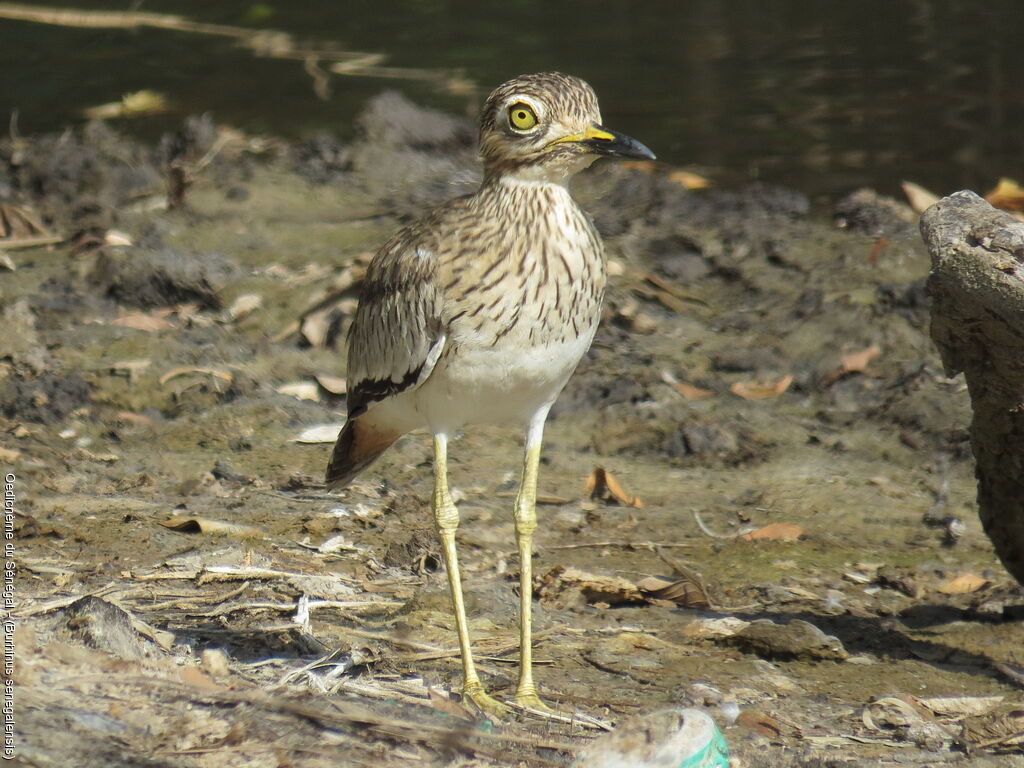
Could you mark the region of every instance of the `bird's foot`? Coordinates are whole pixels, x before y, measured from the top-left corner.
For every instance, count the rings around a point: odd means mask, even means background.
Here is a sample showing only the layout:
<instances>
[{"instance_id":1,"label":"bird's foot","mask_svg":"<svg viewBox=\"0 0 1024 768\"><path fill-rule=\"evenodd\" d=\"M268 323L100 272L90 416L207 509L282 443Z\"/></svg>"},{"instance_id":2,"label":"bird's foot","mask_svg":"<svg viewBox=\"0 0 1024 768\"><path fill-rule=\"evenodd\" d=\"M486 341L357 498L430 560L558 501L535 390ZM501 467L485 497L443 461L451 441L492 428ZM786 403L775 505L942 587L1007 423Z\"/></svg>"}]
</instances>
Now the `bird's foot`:
<instances>
[{"instance_id":1,"label":"bird's foot","mask_svg":"<svg viewBox=\"0 0 1024 768\"><path fill-rule=\"evenodd\" d=\"M535 691L519 691L514 698L514 703L517 708L533 716L549 720L586 727L601 731L608 731L612 730L612 725L578 711L568 713L553 709L543 702L537 695Z\"/></svg>"},{"instance_id":2,"label":"bird's foot","mask_svg":"<svg viewBox=\"0 0 1024 768\"><path fill-rule=\"evenodd\" d=\"M490 716L500 719L507 719L512 713L512 709L506 704L497 700L486 693L481 685L478 683L475 685L467 685L463 690L463 697L470 700L480 710Z\"/></svg>"},{"instance_id":3,"label":"bird's foot","mask_svg":"<svg viewBox=\"0 0 1024 768\"><path fill-rule=\"evenodd\" d=\"M515 703L523 708L545 714L561 714L550 707L539 698L535 690L521 690L516 693L514 699Z\"/></svg>"}]
</instances>

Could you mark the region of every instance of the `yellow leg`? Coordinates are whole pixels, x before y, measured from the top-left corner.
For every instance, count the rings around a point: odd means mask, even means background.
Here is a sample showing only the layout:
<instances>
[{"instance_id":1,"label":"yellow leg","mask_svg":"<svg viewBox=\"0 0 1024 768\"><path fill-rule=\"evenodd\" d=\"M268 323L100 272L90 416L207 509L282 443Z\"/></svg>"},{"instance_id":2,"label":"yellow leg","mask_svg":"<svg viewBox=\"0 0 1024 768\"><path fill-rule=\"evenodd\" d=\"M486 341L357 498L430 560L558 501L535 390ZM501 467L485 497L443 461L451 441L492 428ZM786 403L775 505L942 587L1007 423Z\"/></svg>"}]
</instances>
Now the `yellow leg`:
<instances>
[{"instance_id":1,"label":"yellow leg","mask_svg":"<svg viewBox=\"0 0 1024 768\"><path fill-rule=\"evenodd\" d=\"M538 697L532 674L532 537L537 526L536 511L536 492L538 477L538 468L541 451L541 439L546 411L534 419L527 434L527 441L522 480L514 511L515 530L520 562L520 646L521 654L519 679L514 700L520 705L544 711L552 711Z\"/></svg>"},{"instance_id":2,"label":"yellow leg","mask_svg":"<svg viewBox=\"0 0 1024 768\"><path fill-rule=\"evenodd\" d=\"M447 481L447 439L445 434L434 435L434 460L435 482L432 508L442 548L449 584L464 673L463 695L486 713L499 717L510 714L509 707L486 694L474 666L461 584L461 580L456 549L455 535L459 522L459 514L449 491Z\"/></svg>"}]
</instances>

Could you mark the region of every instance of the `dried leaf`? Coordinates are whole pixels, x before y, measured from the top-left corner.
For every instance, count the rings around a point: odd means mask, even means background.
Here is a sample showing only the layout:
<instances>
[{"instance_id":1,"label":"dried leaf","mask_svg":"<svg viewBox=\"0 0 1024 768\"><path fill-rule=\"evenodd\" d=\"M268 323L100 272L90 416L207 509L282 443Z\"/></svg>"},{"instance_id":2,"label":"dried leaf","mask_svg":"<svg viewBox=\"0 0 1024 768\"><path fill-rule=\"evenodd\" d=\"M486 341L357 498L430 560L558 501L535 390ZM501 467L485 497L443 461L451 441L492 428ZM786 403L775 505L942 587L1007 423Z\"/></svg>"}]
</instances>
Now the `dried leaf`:
<instances>
[{"instance_id":1,"label":"dried leaf","mask_svg":"<svg viewBox=\"0 0 1024 768\"><path fill-rule=\"evenodd\" d=\"M681 301L691 302L707 306L707 302L695 295L682 290L671 282L654 273L645 273L643 277L644 281L655 288L668 294Z\"/></svg>"},{"instance_id":2,"label":"dried leaf","mask_svg":"<svg viewBox=\"0 0 1024 768\"><path fill-rule=\"evenodd\" d=\"M635 583L638 589L652 597L670 601L687 608L698 608L710 606L710 600L703 585L694 579L684 577L676 580L671 580L658 577L647 577Z\"/></svg>"},{"instance_id":3,"label":"dried leaf","mask_svg":"<svg viewBox=\"0 0 1024 768\"><path fill-rule=\"evenodd\" d=\"M669 182L677 184L688 190L703 189L708 188L710 184L709 180L705 177L696 173L680 169L671 172L665 177Z\"/></svg>"},{"instance_id":4,"label":"dried leaf","mask_svg":"<svg viewBox=\"0 0 1024 768\"><path fill-rule=\"evenodd\" d=\"M21 452L14 449L10 449L0 446L0 461L7 463L13 462L21 456Z\"/></svg>"},{"instance_id":5,"label":"dried leaf","mask_svg":"<svg viewBox=\"0 0 1024 768\"><path fill-rule=\"evenodd\" d=\"M171 652L176 640L175 634L170 631L159 629L138 618L135 614L130 614L130 619L134 630L140 634L148 638L158 645L167 652Z\"/></svg>"},{"instance_id":6,"label":"dried leaf","mask_svg":"<svg viewBox=\"0 0 1024 768\"><path fill-rule=\"evenodd\" d=\"M841 356L841 364L843 372L864 372L871 361L880 354L881 350L877 345L873 345L865 349L845 354Z\"/></svg>"},{"instance_id":7,"label":"dried leaf","mask_svg":"<svg viewBox=\"0 0 1024 768\"><path fill-rule=\"evenodd\" d=\"M111 321L111 325L130 328L137 330L149 332L155 332L170 329L174 327L169 321L162 317L154 315L138 313L123 316Z\"/></svg>"},{"instance_id":8,"label":"dried leaf","mask_svg":"<svg viewBox=\"0 0 1024 768\"><path fill-rule=\"evenodd\" d=\"M735 617L724 617L720 618L699 618L686 625L683 629L683 634L689 637L698 638L721 638L730 637L745 629L751 623Z\"/></svg>"},{"instance_id":9,"label":"dried leaf","mask_svg":"<svg viewBox=\"0 0 1024 768\"><path fill-rule=\"evenodd\" d=\"M118 411L116 414L116 418L122 422L144 426L153 426L155 422L151 417L145 415L127 411Z\"/></svg>"},{"instance_id":10,"label":"dried leaf","mask_svg":"<svg viewBox=\"0 0 1024 768\"><path fill-rule=\"evenodd\" d=\"M683 382L678 382L672 386L678 393L688 400L694 400L703 399L711 396L715 393L711 390L702 389L693 385Z\"/></svg>"},{"instance_id":11,"label":"dried leaf","mask_svg":"<svg viewBox=\"0 0 1024 768\"><path fill-rule=\"evenodd\" d=\"M183 517L179 516L160 523L163 527L183 533L220 534L244 537L264 537L264 533L260 529L253 526L199 517Z\"/></svg>"},{"instance_id":12,"label":"dried leaf","mask_svg":"<svg viewBox=\"0 0 1024 768\"><path fill-rule=\"evenodd\" d=\"M628 160L619 162L621 168L642 172L649 175L653 175L656 170L656 163L646 160Z\"/></svg>"},{"instance_id":13,"label":"dried leaf","mask_svg":"<svg viewBox=\"0 0 1024 768\"><path fill-rule=\"evenodd\" d=\"M773 523L757 529L746 534L741 537L745 540L756 540L763 539L770 540L791 541L799 539L805 532L803 528L797 525L788 523Z\"/></svg>"},{"instance_id":14,"label":"dried leaf","mask_svg":"<svg viewBox=\"0 0 1024 768\"><path fill-rule=\"evenodd\" d=\"M171 370L160 377L159 382L162 386L177 377L195 374L210 376L224 381L230 384L233 380L233 376L232 372L216 369L197 367L184 367Z\"/></svg>"},{"instance_id":15,"label":"dried leaf","mask_svg":"<svg viewBox=\"0 0 1024 768\"><path fill-rule=\"evenodd\" d=\"M730 386L730 392L746 400L758 400L776 397L786 391L793 381L793 376L788 374L777 380L773 381L760 381L736 382Z\"/></svg>"},{"instance_id":16,"label":"dried leaf","mask_svg":"<svg viewBox=\"0 0 1024 768\"><path fill-rule=\"evenodd\" d=\"M669 371L663 371L661 375L662 381L671 386L677 392L687 400L694 400L706 398L714 394L712 390L705 390L677 379Z\"/></svg>"},{"instance_id":17,"label":"dried leaf","mask_svg":"<svg viewBox=\"0 0 1024 768\"><path fill-rule=\"evenodd\" d=\"M360 548L356 546L342 534L338 534L327 539L315 549L322 554L330 554L342 551L360 551Z\"/></svg>"},{"instance_id":18,"label":"dried leaf","mask_svg":"<svg viewBox=\"0 0 1024 768\"><path fill-rule=\"evenodd\" d=\"M343 395L347 394L347 380L344 378L325 375L316 375L315 379L319 386L332 395Z\"/></svg>"},{"instance_id":19,"label":"dried leaf","mask_svg":"<svg viewBox=\"0 0 1024 768\"><path fill-rule=\"evenodd\" d=\"M595 574L572 568L557 566L542 577L538 592L541 599L549 600L570 589L580 590L588 603L602 603L608 605L641 604L647 601L634 583L624 578Z\"/></svg>"},{"instance_id":20,"label":"dried leaf","mask_svg":"<svg viewBox=\"0 0 1024 768\"><path fill-rule=\"evenodd\" d=\"M111 229L104 234L104 244L113 247L123 247L133 245L133 241L129 235L121 230Z\"/></svg>"},{"instance_id":21,"label":"dried leaf","mask_svg":"<svg viewBox=\"0 0 1024 768\"><path fill-rule=\"evenodd\" d=\"M772 738L776 738L782 735L783 729L780 723L775 719L769 715L761 711L752 709L744 709L740 713L736 721L738 725L767 737Z\"/></svg>"},{"instance_id":22,"label":"dried leaf","mask_svg":"<svg viewBox=\"0 0 1024 768\"><path fill-rule=\"evenodd\" d=\"M969 716L962 721L961 740L974 749L982 748L993 751L1020 754L1024 745L1024 709L1019 702L1010 702L997 707L994 711L978 716Z\"/></svg>"},{"instance_id":23,"label":"dried leaf","mask_svg":"<svg viewBox=\"0 0 1024 768\"><path fill-rule=\"evenodd\" d=\"M54 233L47 229L40 218L29 208L8 203L0 203L0 239L6 239L11 241L30 240L53 237ZM10 247L10 242L4 244Z\"/></svg>"},{"instance_id":24,"label":"dried leaf","mask_svg":"<svg viewBox=\"0 0 1024 768\"><path fill-rule=\"evenodd\" d=\"M304 430L300 435L293 439L293 442L308 444L334 443L336 441L343 424L322 424L310 427Z\"/></svg>"},{"instance_id":25,"label":"dried leaf","mask_svg":"<svg viewBox=\"0 0 1024 768\"><path fill-rule=\"evenodd\" d=\"M670 292L658 289L639 288L634 291L637 296L644 299L659 302L663 307L679 314L685 314L689 309L685 302L677 298Z\"/></svg>"},{"instance_id":26,"label":"dried leaf","mask_svg":"<svg viewBox=\"0 0 1024 768\"><path fill-rule=\"evenodd\" d=\"M921 213L939 200L939 197L930 191L912 182L903 181L901 185L911 207L916 213Z\"/></svg>"},{"instance_id":27,"label":"dried leaf","mask_svg":"<svg viewBox=\"0 0 1024 768\"><path fill-rule=\"evenodd\" d=\"M1020 212L1024 211L1024 189L1014 180L1005 177L1000 179L996 187L985 196L985 200L993 206L1004 210Z\"/></svg>"},{"instance_id":28,"label":"dried leaf","mask_svg":"<svg viewBox=\"0 0 1024 768\"><path fill-rule=\"evenodd\" d=\"M861 712L861 721L868 730L886 732L899 728L906 728L922 724L925 720L924 713L920 712L914 705L902 697L892 696L885 696L870 702Z\"/></svg>"},{"instance_id":29,"label":"dried leaf","mask_svg":"<svg viewBox=\"0 0 1024 768\"><path fill-rule=\"evenodd\" d=\"M537 504L544 505L558 506L570 503L572 499L552 494L539 493L535 500Z\"/></svg>"},{"instance_id":30,"label":"dried leaf","mask_svg":"<svg viewBox=\"0 0 1024 768\"><path fill-rule=\"evenodd\" d=\"M672 385L677 392L687 400L694 400L703 399L711 396L715 393L713 391L700 388L685 382L680 381Z\"/></svg>"},{"instance_id":31,"label":"dried leaf","mask_svg":"<svg viewBox=\"0 0 1024 768\"><path fill-rule=\"evenodd\" d=\"M976 574L968 572L952 579L942 586L938 588L938 592L949 595L972 593L978 591L992 583L988 580Z\"/></svg>"},{"instance_id":32,"label":"dried leaf","mask_svg":"<svg viewBox=\"0 0 1024 768\"><path fill-rule=\"evenodd\" d=\"M278 386L275 391L280 394L288 395L301 400L307 400L315 402L319 402L320 398L320 394L318 386L315 382L299 381L301 382L291 382Z\"/></svg>"},{"instance_id":33,"label":"dried leaf","mask_svg":"<svg viewBox=\"0 0 1024 768\"><path fill-rule=\"evenodd\" d=\"M257 309L262 305L262 297L258 294L244 294L237 297L227 309L227 317L232 321L237 321L247 316Z\"/></svg>"},{"instance_id":34,"label":"dried leaf","mask_svg":"<svg viewBox=\"0 0 1024 768\"><path fill-rule=\"evenodd\" d=\"M312 347L317 348L325 346L328 333L330 326L330 319L328 313L324 312L319 312L310 315L302 319L301 324L301 332L308 344Z\"/></svg>"},{"instance_id":35,"label":"dried leaf","mask_svg":"<svg viewBox=\"0 0 1024 768\"><path fill-rule=\"evenodd\" d=\"M88 460L104 462L105 463L111 463L119 461L122 458L116 454L108 452L104 453L95 453L84 448L79 448L78 452L81 457Z\"/></svg>"},{"instance_id":36,"label":"dried leaf","mask_svg":"<svg viewBox=\"0 0 1024 768\"><path fill-rule=\"evenodd\" d=\"M928 709L934 714L943 717L952 717L957 718L969 715L979 715L988 712L1004 701L1005 697L1000 695L977 696L957 695L925 697L916 697L916 701Z\"/></svg>"},{"instance_id":37,"label":"dried leaf","mask_svg":"<svg viewBox=\"0 0 1024 768\"><path fill-rule=\"evenodd\" d=\"M228 689L215 682L197 667L193 666L187 666L180 670L179 675L182 681L190 686L207 691L225 691Z\"/></svg>"},{"instance_id":38,"label":"dried leaf","mask_svg":"<svg viewBox=\"0 0 1024 768\"><path fill-rule=\"evenodd\" d=\"M428 694L430 705L435 709L446 714L453 715L462 718L468 718L470 714L469 710L459 703L452 700L445 695L432 688L428 688Z\"/></svg>"},{"instance_id":39,"label":"dried leaf","mask_svg":"<svg viewBox=\"0 0 1024 768\"><path fill-rule=\"evenodd\" d=\"M596 467L587 478L585 485L584 495L590 498L607 502L612 499L624 505L636 508L644 507L642 500L637 496L627 494L614 476L602 467Z\"/></svg>"},{"instance_id":40,"label":"dried leaf","mask_svg":"<svg viewBox=\"0 0 1024 768\"><path fill-rule=\"evenodd\" d=\"M120 101L108 103L83 109L81 113L84 118L98 120L129 117L166 112L170 109L167 99L163 94L149 90L141 90L124 94Z\"/></svg>"}]
</instances>

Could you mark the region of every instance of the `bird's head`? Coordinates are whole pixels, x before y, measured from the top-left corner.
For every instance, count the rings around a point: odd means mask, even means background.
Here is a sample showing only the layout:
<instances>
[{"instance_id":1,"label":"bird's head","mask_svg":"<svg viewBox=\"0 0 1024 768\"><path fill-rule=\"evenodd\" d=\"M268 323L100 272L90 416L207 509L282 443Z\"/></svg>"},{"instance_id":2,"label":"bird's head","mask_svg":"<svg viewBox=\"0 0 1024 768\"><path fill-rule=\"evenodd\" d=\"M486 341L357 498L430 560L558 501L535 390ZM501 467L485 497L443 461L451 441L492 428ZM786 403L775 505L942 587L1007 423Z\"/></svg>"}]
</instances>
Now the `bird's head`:
<instances>
[{"instance_id":1,"label":"bird's head","mask_svg":"<svg viewBox=\"0 0 1024 768\"><path fill-rule=\"evenodd\" d=\"M562 181L589 164L599 155L647 160L656 158L652 151L635 139L603 127L596 96L589 84L577 77L560 73L540 73L517 77L496 88L487 99L481 115L480 154L488 174L511 174L526 179Z\"/></svg>"}]
</instances>

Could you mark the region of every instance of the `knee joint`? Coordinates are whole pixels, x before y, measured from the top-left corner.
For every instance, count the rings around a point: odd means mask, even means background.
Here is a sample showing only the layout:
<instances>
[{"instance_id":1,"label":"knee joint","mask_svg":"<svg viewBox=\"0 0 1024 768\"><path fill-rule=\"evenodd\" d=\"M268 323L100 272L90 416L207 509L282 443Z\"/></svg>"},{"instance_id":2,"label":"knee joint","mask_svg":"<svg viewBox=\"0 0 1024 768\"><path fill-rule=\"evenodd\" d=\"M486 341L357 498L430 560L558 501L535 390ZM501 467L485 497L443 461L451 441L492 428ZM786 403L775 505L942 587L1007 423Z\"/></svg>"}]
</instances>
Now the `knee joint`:
<instances>
[{"instance_id":1,"label":"knee joint","mask_svg":"<svg viewBox=\"0 0 1024 768\"><path fill-rule=\"evenodd\" d=\"M446 504L442 503L435 506L434 515L437 529L442 532L453 532L458 528L460 520L459 513L454 504L450 502Z\"/></svg>"}]
</instances>

